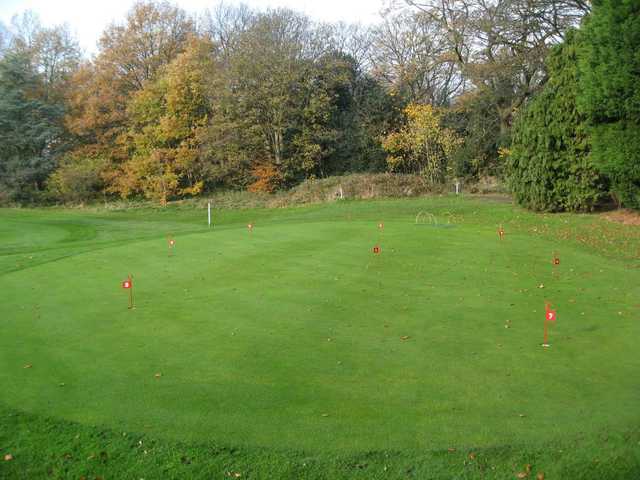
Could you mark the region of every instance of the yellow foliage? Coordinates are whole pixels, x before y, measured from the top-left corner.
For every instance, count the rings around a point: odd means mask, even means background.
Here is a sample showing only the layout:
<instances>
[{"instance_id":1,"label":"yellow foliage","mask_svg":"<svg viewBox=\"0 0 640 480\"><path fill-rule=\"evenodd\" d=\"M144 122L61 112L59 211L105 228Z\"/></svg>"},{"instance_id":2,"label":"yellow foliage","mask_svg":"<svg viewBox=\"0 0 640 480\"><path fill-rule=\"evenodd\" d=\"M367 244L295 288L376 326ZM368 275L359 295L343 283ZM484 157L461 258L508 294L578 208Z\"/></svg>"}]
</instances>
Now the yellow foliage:
<instances>
[{"instance_id":1,"label":"yellow foliage","mask_svg":"<svg viewBox=\"0 0 640 480\"><path fill-rule=\"evenodd\" d=\"M511 153L511 150L505 147L500 147L498 150L499 157L502 161L503 160L509 157Z\"/></svg>"},{"instance_id":2,"label":"yellow foliage","mask_svg":"<svg viewBox=\"0 0 640 480\"><path fill-rule=\"evenodd\" d=\"M122 138L133 153L132 158L125 162L116 178L112 180L111 190L117 192L124 197L140 192L146 197L164 203L172 197L198 194L203 190L206 167L200 159L199 152L203 130L208 125L209 107L207 96L207 83L213 68L209 53L213 47L209 41L198 39L192 39L182 54L178 55L166 68L163 75L154 82L148 83L145 88L135 94L127 109L132 121L132 127Z\"/></svg>"},{"instance_id":3,"label":"yellow foliage","mask_svg":"<svg viewBox=\"0 0 640 480\"><path fill-rule=\"evenodd\" d=\"M383 139L382 146L390 154L387 158L387 164L390 171L398 171L408 173L418 173L424 176L432 183L442 183L450 169L450 159L461 143L461 139L452 130L441 127L441 121L442 111L430 105L410 104L404 111L407 120L406 124L400 131L391 133Z\"/></svg>"}]
</instances>

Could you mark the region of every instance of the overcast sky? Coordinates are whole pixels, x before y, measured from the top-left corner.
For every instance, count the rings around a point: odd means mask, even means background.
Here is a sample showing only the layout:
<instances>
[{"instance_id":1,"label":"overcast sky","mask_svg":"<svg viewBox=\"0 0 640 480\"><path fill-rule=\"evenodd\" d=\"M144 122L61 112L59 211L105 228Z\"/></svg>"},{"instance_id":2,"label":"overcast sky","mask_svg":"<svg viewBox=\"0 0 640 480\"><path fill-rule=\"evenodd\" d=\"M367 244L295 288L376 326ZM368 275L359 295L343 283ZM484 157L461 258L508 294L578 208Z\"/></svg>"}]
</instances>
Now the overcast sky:
<instances>
[{"instance_id":1,"label":"overcast sky","mask_svg":"<svg viewBox=\"0 0 640 480\"><path fill-rule=\"evenodd\" d=\"M85 50L88 54L95 53L97 39L107 24L115 20L121 21L134 2L133 0L0 0L0 21L7 25L15 14L20 14L26 10L31 10L38 14L43 25L48 26L67 22ZM305 13L314 19L324 21L341 21L366 24L378 22L379 14L385 0L246 0L242 3L258 9L265 9L269 7L289 7ZM172 2L190 12L200 12L217 4L218 0L181 0ZM236 4L241 2L234 0L225 0L229 4Z\"/></svg>"}]
</instances>

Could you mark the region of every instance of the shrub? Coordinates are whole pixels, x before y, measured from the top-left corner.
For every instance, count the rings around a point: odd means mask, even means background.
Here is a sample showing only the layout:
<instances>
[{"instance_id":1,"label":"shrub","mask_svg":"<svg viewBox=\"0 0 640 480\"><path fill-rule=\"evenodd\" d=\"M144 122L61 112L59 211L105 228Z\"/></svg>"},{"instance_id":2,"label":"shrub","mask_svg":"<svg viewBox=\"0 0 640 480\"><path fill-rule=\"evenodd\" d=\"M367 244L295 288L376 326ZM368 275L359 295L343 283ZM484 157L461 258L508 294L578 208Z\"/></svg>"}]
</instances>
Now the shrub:
<instances>
[{"instance_id":1,"label":"shrub","mask_svg":"<svg viewBox=\"0 0 640 480\"><path fill-rule=\"evenodd\" d=\"M387 162L390 171L395 172L419 174L424 177L432 184L443 183L451 167L450 159L461 142L453 131L441 126L441 112L430 105L411 104L405 110L407 121L406 125L398 132L391 133L383 140L383 147L389 154Z\"/></svg>"},{"instance_id":2,"label":"shrub","mask_svg":"<svg viewBox=\"0 0 640 480\"><path fill-rule=\"evenodd\" d=\"M279 170L272 164L261 164L253 168L252 174L255 179L254 183L248 186L248 190L251 192L257 192L272 193L280 187L284 180L283 176Z\"/></svg>"},{"instance_id":3,"label":"shrub","mask_svg":"<svg viewBox=\"0 0 640 480\"><path fill-rule=\"evenodd\" d=\"M102 175L108 162L102 158L78 158L74 156L68 156L63 159L58 167L50 176L47 183L49 193L56 199L65 202L85 202L96 198L104 186Z\"/></svg>"},{"instance_id":4,"label":"shrub","mask_svg":"<svg viewBox=\"0 0 640 480\"><path fill-rule=\"evenodd\" d=\"M580 91L578 97L578 107L588 118L592 133L593 161L610 179L612 192L621 204L636 209L640 208L640 87L640 2L636 0L601 0L594 3L593 11L582 29L583 46L580 57Z\"/></svg>"},{"instance_id":5,"label":"shrub","mask_svg":"<svg viewBox=\"0 0 640 480\"><path fill-rule=\"evenodd\" d=\"M512 135L513 139L506 166L508 181L518 203L532 209L542 211L591 211L604 195L603 182L590 157L590 147L585 117L578 112L576 102L578 83L576 60L577 42L575 32L570 32L565 43L554 48L547 61L549 80L543 89L525 108L517 118Z\"/></svg>"}]
</instances>

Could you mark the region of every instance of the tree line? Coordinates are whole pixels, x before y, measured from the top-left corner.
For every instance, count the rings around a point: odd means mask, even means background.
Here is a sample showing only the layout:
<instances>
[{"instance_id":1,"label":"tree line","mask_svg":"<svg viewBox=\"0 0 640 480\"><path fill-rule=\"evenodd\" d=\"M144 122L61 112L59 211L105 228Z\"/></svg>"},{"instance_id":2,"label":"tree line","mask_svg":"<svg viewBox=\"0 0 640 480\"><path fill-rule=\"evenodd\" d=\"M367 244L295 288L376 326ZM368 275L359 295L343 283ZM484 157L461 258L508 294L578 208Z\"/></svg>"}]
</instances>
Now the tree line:
<instances>
[{"instance_id":1,"label":"tree line","mask_svg":"<svg viewBox=\"0 0 640 480\"><path fill-rule=\"evenodd\" d=\"M164 203L222 188L272 192L309 179L356 172L398 172L419 174L429 183L491 175L506 179L521 203L541 210L590 209L611 192L621 203L632 205L637 139L633 132L635 111L624 98L616 104L615 95L634 96L633 79L637 80L637 0L602 0L592 7L584 0L411 0L388 2L380 23L373 26L318 23L288 8L262 11L222 3L200 14L190 14L169 2L148 0L136 2L124 20L109 25L100 36L97 53L87 60L66 26L44 28L29 11L0 29L0 202L83 202L98 198L148 198ZM614 36L627 21L627 58L616 56L619 43ZM617 81L600 79L615 68L622 69ZM611 152L622 141L627 153ZM626 7L628 16L607 14ZM585 86L566 85L579 79Z\"/></svg>"}]
</instances>

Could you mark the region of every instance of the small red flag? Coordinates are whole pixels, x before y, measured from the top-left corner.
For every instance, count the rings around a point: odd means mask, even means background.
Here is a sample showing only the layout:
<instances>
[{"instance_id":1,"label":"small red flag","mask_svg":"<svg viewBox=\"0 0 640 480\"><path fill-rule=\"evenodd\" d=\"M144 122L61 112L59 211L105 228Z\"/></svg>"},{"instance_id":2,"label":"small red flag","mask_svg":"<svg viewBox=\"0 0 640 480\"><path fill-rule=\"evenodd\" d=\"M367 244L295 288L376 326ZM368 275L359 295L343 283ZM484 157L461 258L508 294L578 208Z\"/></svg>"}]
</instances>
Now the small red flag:
<instances>
[{"instance_id":1,"label":"small red flag","mask_svg":"<svg viewBox=\"0 0 640 480\"><path fill-rule=\"evenodd\" d=\"M373 251L374 254L380 254L381 250L379 246L374 246Z\"/></svg>"},{"instance_id":2,"label":"small red flag","mask_svg":"<svg viewBox=\"0 0 640 480\"><path fill-rule=\"evenodd\" d=\"M556 320L556 311L554 310L547 310L546 313L546 320L551 322L555 322Z\"/></svg>"},{"instance_id":3,"label":"small red flag","mask_svg":"<svg viewBox=\"0 0 640 480\"><path fill-rule=\"evenodd\" d=\"M124 289L128 289L132 288L132 284L131 280L126 280L122 282L122 288Z\"/></svg>"}]
</instances>

